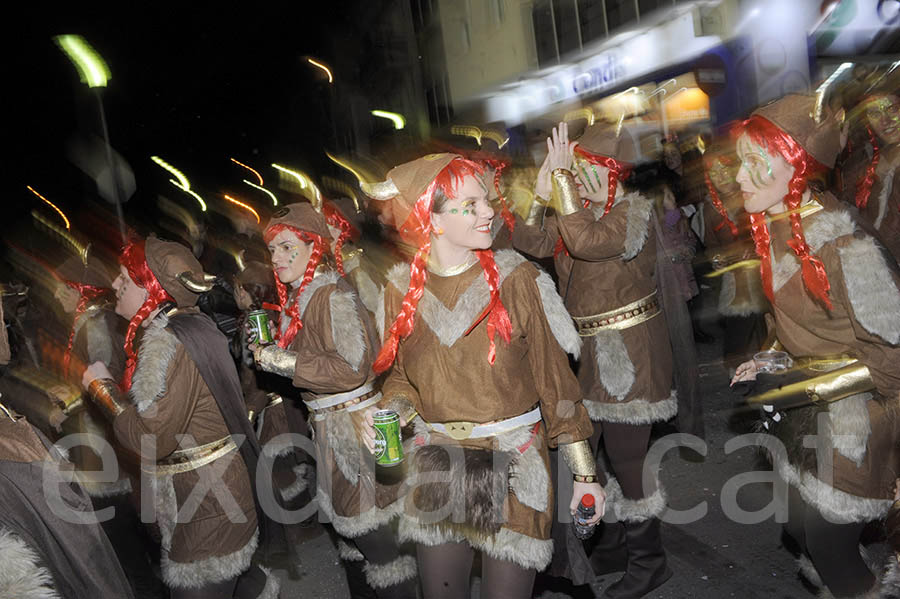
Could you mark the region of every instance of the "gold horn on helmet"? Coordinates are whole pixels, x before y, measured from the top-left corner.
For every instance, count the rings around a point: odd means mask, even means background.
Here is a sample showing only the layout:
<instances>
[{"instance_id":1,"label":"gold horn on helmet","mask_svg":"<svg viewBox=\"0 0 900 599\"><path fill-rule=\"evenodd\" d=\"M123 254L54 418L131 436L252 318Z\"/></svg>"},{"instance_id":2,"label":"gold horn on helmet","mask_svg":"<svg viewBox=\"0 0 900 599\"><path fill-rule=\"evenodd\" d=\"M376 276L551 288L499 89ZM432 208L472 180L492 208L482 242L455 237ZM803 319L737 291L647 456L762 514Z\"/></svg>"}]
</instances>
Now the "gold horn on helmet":
<instances>
[{"instance_id":1,"label":"gold horn on helmet","mask_svg":"<svg viewBox=\"0 0 900 599\"><path fill-rule=\"evenodd\" d=\"M201 293L210 291L213 287L216 277L205 273L199 276L195 275L189 271L185 271L176 275L176 279L189 290L195 293Z\"/></svg>"},{"instance_id":2,"label":"gold horn on helmet","mask_svg":"<svg viewBox=\"0 0 900 599\"><path fill-rule=\"evenodd\" d=\"M386 181L375 183L360 182L360 186L364 193L375 200L384 201L388 200L400 194L399 190L391 179L387 179Z\"/></svg>"}]
</instances>

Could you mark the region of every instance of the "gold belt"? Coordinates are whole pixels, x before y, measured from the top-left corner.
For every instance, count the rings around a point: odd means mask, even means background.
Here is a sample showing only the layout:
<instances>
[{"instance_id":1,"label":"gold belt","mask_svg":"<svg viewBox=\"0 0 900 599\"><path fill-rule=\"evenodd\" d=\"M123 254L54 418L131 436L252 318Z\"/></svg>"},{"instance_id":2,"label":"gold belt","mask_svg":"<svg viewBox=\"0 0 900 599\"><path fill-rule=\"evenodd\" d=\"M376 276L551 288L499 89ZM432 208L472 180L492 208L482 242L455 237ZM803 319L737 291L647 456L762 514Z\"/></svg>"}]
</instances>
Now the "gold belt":
<instances>
[{"instance_id":1,"label":"gold belt","mask_svg":"<svg viewBox=\"0 0 900 599\"><path fill-rule=\"evenodd\" d=\"M177 450L168 456L158 461L155 468L141 468L146 472L157 475L168 475L186 472L197 469L212 462L238 448L230 435L219 440L195 447Z\"/></svg>"},{"instance_id":2,"label":"gold belt","mask_svg":"<svg viewBox=\"0 0 900 599\"><path fill-rule=\"evenodd\" d=\"M591 316L573 317L579 335L586 338L595 335L600 331L611 329L620 330L630 328L651 319L660 313L659 300L655 289L651 294L627 305L607 312Z\"/></svg>"}]
</instances>

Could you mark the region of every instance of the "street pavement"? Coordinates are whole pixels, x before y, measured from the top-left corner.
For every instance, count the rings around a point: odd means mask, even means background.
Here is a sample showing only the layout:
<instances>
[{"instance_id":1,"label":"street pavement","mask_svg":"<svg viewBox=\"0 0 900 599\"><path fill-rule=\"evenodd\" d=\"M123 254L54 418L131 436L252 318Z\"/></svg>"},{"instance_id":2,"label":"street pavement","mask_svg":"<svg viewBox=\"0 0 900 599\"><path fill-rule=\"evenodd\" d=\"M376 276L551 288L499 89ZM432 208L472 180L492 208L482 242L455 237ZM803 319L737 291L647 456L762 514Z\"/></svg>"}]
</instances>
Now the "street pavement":
<instances>
[{"instance_id":1,"label":"street pavement","mask_svg":"<svg viewBox=\"0 0 900 599\"><path fill-rule=\"evenodd\" d=\"M728 387L729 376L721 360L721 332L713 322L703 326L717 338L713 343L698 344L706 433L706 457L673 449L665 454L660 476L668 495L668 505L671 510L686 510L705 503L705 515L694 522L683 524L666 523L673 513L664 516L662 534L674 576L664 585L649 595L647 599L720 598L726 597L779 599L814 598L798 577L795 559L783 543L781 525L770 516L755 523L740 523L727 516L723 507L723 490L727 493L724 503L729 504L728 490L737 488L734 504L749 513L762 510L773 501L773 485L766 483L741 484L735 477L744 473L768 470L756 447L747 447L726 453L726 442L740 435L753 432L757 413L741 409ZM284 570L276 570L283 582L283 598L337 598L349 597L342 569L329 535L323 534L301 546L300 579L290 580ZM603 588L619 576L615 574L590 586L568 588L560 581L539 574L534 595L543 599L587 599L601 596ZM662 427L654 432L654 441L658 442L674 430ZM884 556L885 546L876 543L869 548L876 557ZM473 581L472 599L478 599L478 578Z\"/></svg>"}]
</instances>

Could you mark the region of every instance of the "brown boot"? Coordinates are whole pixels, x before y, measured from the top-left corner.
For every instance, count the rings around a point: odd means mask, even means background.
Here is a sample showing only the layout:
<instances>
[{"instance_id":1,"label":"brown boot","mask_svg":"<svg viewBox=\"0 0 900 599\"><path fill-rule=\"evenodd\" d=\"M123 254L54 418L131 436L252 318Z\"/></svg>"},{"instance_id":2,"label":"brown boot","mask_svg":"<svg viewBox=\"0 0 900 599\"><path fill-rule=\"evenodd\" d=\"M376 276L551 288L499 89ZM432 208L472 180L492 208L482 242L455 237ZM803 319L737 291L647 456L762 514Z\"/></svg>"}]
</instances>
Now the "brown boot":
<instances>
[{"instance_id":1,"label":"brown boot","mask_svg":"<svg viewBox=\"0 0 900 599\"><path fill-rule=\"evenodd\" d=\"M656 517L645 521L624 523L628 560L625 576L606 590L604 596L613 599L639 599L664 583L672 576L672 571L668 568L665 553L662 547L660 533L660 521Z\"/></svg>"}]
</instances>

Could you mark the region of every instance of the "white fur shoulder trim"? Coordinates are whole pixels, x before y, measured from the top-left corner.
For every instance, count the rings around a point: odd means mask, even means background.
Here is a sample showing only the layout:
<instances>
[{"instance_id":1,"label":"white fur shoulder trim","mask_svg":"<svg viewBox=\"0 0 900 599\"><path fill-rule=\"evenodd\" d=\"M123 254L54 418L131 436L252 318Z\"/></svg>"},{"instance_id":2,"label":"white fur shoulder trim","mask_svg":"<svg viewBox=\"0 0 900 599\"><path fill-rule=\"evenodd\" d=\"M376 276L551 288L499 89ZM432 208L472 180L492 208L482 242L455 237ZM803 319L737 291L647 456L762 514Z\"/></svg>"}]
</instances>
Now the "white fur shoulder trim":
<instances>
[{"instance_id":1,"label":"white fur shoulder trim","mask_svg":"<svg viewBox=\"0 0 900 599\"><path fill-rule=\"evenodd\" d=\"M623 258L629 260L637 256L643 248L649 236L650 218L653 208L653 201L644 197L636 192L625 194L624 198L628 203L628 209Z\"/></svg>"},{"instance_id":2,"label":"white fur shoulder trim","mask_svg":"<svg viewBox=\"0 0 900 599\"><path fill-rule=\"evenodd\" d=\"M18 535L7 529L0 527L0 561L3 565L0 574L0 597L6 597L20 599L59 599L52 576L48 570L40 564L40 560L38 556Z\"/></svg>"},{"instance_id":3,"label":"white fur shoulder trim","mask_svg":"<svg viewBox=\"0 0 900 599\"><path fill-rule=\"evenodd\" d=\"M551 277L544 271L538 267L539 272L536 281L539 291L544 312L552 332L560 346L577 360L580 356L582 341L575 328L573 321L556 289Z\"/></svg>"},{"instance_id":4,"label":"white fur shoulder trim","mask_svg":"<svg viewBox=\"0 0 900 599\"><path fill-rule=\"evenodd\" d=\"M170 362L174 359L177 349L180 344L176 336L165 328L168 324L168 319L162 312L149 324L146 330L138 352L138 359L133 378L130 394L138 412L143 413L153 405L159 397L165 394L167 389L167 375Z\"/></svg>"},{"instance_id":5,"label":"white fur shoulder trim","mask_svg":"<svg viewBox=\"0 0 900 599\"><path fill-rule=\"evenodd\" d=\"M354 371L358 372L366 350L366 345L362 322L359 316L355 294L351 291L342 291L335 289L331 294L329 300L332 335L337 353L347 362Z\"/></svg>"},{"instance_id":6,"label":"white fur shoulder trim","mask_svg":"<svg viewBox=\"0 0 900 599\"><path fill-rule=\"evenodd\" d=\"M900 294L894 282L891 271L880 249L873 238L867 236L861 239L855 239L838 250L849 300L857 321L866 331L883 339L894 346L900 343Z\"/></svg>"}]
</instances>

